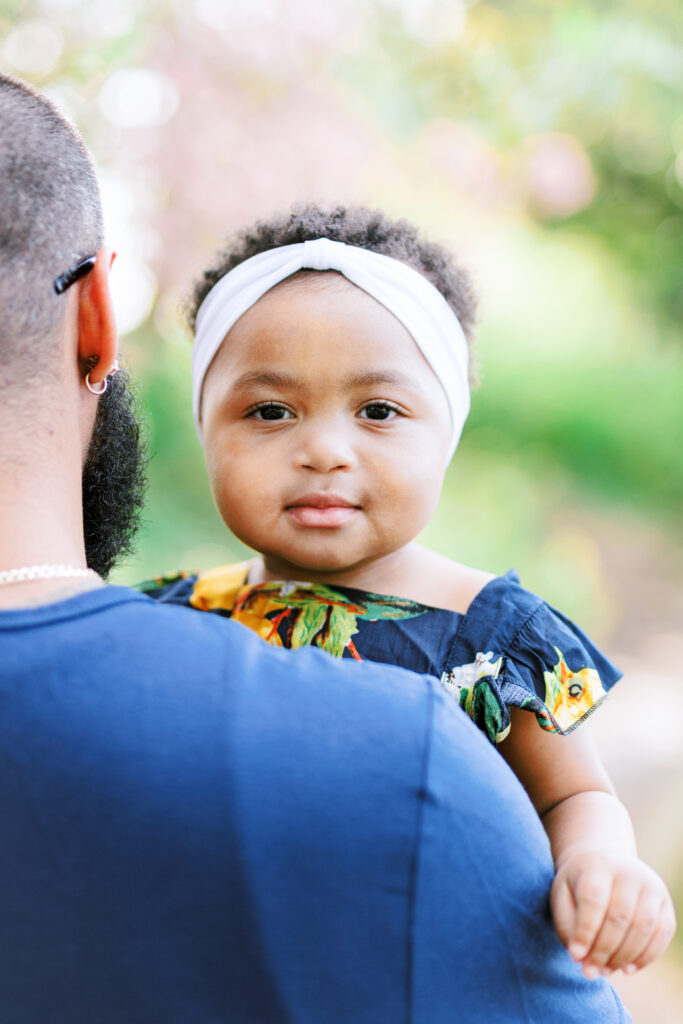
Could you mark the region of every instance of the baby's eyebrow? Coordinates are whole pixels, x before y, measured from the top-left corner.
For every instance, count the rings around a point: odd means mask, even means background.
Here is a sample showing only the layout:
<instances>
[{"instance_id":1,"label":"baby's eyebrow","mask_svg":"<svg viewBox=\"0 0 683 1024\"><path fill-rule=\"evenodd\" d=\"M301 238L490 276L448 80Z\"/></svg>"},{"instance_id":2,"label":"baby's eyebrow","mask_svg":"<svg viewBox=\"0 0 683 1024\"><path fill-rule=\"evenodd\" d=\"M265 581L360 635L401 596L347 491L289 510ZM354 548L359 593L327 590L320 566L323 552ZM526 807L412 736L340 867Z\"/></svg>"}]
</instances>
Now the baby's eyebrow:
<instances>
[{"instance_id":1,"label":"baby's eyebrow","mask_svg":"<svg viewBox=\"0 0 683 1024\"><path fill-rule=\"evenodd\" d=\"M233 385L233 390L248 391L255 391L264 387L269 387L283 389L301 389L306 387L305 382L300 378L281 372L269 370L249 371L240 376Z\"/></svg>"},{"instance_id":2,"label":"baby's eyebrow","mask_svg":"<svg viewBox=\"0 0 683 1024\"><path fill-rule=\"evenodd\" d=\"M385 384L392 385L407 390L414 390L416 382L407 376L393 371L371 371L364 373L355 375L344 379L343 385L350 389L358 387L370 387Z\"/></svg>"},{"instance_id":3,"label":"baby's eyebrow","mask_svg":"<svg viewBox=\"0 0 683 1024\"><path fill-rule=\"evenodd\" d=\"M254 371L248 371L237 378L231 390L244 392L257 391L265 387L274 389L308 391L309 385L305 379L280 371L266 369ZM415 381L403 374L393 371L369 371L342 378L339 383L344 390L388 385L411 391L416 389Z\"/></svg>"}]
</instances>

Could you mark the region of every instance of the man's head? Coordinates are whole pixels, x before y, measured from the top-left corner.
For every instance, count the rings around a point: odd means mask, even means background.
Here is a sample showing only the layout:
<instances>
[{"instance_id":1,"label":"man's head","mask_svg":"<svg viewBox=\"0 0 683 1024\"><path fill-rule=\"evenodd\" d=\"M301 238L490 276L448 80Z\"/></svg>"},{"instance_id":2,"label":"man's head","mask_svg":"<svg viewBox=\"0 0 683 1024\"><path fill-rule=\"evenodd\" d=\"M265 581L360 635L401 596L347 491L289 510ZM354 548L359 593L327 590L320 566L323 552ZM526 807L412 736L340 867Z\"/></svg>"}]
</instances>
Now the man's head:
<instances>
[{"instance_id":1,"label":"man's head","mask_svg":"<svg viewBox=\"0 0 683 1024\"><path fill-rule=\"evenodd\" d=\"M46 97L12 77L0 74L0 444L27 473L57 433L63 432L70 457L83 462L83 512L88 564L105 575L119 556L129 550L139 516L144 482L140 430L123 376L98 400L84 387L87 372L97 386L107 377L116 356L117 341L107 282L110 258L103 248L103 217L98 185L92 160L79 134ZM87 257L98 257L89 273L59 293L54 283Z\"/></svg>"},{"instance_id":2,"label":"man's head","mask_svg":"<svg viewBox=\"0 0 683 1024\"><path fill-rule=\"evenodd\" d=\"M52 282L84 258L96 254L103 244L102 212L98 186L92 161L78 133L47 99L19 81L0 74L0 308L0 366L5 373L11 368L12 379L35 383L37 377L50 375L50 362L60 338L69 293L57 295Z\"/></svg>"}]
</instances>

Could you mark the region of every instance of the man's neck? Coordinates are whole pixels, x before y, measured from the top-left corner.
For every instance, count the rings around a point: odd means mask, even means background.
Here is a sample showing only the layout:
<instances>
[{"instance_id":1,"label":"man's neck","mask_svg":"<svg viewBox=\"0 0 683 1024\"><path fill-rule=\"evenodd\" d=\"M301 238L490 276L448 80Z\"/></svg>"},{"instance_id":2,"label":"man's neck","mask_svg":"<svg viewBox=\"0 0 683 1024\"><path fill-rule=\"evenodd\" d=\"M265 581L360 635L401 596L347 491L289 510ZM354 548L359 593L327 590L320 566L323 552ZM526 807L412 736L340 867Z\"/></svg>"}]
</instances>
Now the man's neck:
<instances>
[{"instance_id":1,"label":"man's neck","mask_svg":"<svg viewBox=\"0 0 683 1024\"><path fill-rule=\"evenodd\" d=\"M38 565L68 565L82 568L86 566L82 518L81 475L78 447L68 440L69 423L56 427L42 427L34 423L23 432L16 424L0 423L0 479L2 483L0 502L0 571ZM29 582L7 584L0 587L0 607L13 607L54 600L57 593L64 590L66 580L37 580ZM83 581L74 579L75 589L82 589Z\"/></svg>"}]
</instances>

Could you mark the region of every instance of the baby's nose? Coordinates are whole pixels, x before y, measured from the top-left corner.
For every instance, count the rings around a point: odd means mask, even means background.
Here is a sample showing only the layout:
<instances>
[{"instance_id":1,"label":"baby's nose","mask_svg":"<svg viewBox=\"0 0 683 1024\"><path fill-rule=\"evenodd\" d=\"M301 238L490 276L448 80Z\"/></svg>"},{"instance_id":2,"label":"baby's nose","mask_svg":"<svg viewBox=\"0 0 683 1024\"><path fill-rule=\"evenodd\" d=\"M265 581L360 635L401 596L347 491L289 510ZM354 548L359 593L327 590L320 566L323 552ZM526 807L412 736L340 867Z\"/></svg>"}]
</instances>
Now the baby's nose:
<instances>
[{"instance_id":1,"label":"baby's nose","mask_svg":"<svg viewBox=\"0 0 683 1024\"><path fill-rule=\"evenodd\" d=\"M337 419L332 419L323 422L319 421L309 423L301 435L297 461L300 467L322 473L326 473L337 470L347 470L354 467L356 460L350 438Z\"/></svg>"}]
</instances>

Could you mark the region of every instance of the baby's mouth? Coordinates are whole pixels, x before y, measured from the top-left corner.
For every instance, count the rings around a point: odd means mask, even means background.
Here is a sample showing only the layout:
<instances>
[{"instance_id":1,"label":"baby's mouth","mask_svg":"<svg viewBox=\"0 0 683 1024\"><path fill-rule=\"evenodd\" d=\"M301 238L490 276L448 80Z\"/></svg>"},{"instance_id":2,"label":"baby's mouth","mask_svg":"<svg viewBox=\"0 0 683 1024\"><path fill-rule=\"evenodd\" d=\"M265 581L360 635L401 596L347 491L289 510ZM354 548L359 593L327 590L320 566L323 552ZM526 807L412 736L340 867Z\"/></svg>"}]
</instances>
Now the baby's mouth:
<instances>
[{"instance_id":1,"label":"baby's mouth","mask_svg":"<svg viewBox=\"0 0 683 1024\"><path fill-rule=\"evenodd\" d=\"M311 528L336 528L347 524L359 513L360 507L347 499L335 494L318 492L307 494L284 507L292 522L299 526Z\"/></svg>"}]
</instances>

